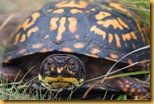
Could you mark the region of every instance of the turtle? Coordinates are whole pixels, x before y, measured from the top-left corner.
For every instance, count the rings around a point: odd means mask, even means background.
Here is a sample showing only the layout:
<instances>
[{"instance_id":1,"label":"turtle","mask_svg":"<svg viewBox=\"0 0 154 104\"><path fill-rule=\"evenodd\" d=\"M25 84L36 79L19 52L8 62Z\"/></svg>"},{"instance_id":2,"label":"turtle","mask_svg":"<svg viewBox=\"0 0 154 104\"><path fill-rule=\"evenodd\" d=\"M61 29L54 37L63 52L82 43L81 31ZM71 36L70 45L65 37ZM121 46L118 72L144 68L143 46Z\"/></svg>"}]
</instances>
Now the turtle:
<instances>
[{"instance_id":1,"label":"turtle","mask_svg":"<svg viewBox=\"0 0 154 104\"><path fill-rule=\"evenodd\" d=\"M2 78L6 78L10 81L17 81L32 82L28 85L35 88L41 88L56 92L60 90L71 90L75 88L79 88L86 87L90 88L93 84L93 83L98 81L100 76L105 75L113 65L117 62L117 64L113 67L111 71L116 71L116 72L109 75L110 76L124 73L129 72L142 71L147 70L147 63L138 64L124 70L117 70L121 68L132 64L136 62L144 61L150 59L150 49L141 50L128 55L127 54L135 50L150 44L149 31L146 29L147 25L143 23L139 20L135 19L132 15L139 16L138 12L129 8L123 4L113 0L104 0L102 1L98 0L97 3L93 1L75 0L65 0L61 1L53 1L45 5L40 9L36 10L19 25L17 29L14 33L9 39L8 43L6 46L4 54L4 59L0 71L0 75ZM149 92L149 89L140 83L134 78L139 78L139 75L135 76L125 76L106 79L102 82L95 84L93 87L99 90L109 90L117 92L122 92L135 99L136 97L141 98ZM141 75L142 78L146 75Z\"/></svg>"}]
</instances>

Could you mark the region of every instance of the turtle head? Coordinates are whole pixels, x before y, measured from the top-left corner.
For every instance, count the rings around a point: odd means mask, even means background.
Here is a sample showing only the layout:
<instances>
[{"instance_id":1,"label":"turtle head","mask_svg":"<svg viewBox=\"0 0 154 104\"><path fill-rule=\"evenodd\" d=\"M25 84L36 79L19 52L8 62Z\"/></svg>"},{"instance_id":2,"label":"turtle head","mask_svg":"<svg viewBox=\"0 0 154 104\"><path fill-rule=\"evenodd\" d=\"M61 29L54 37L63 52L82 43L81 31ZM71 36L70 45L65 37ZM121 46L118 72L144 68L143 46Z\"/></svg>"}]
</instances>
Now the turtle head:
<instances>
[{"instance_id":1,"label":"turtle head","mask_svg":"<svg viewBox=\"0 0 154 104\"><path fill-rule=\"evenodd\" d=\"M56 91L65 89L69 90L82 85L84 81L85 77L85 70L84 63L77 57L73 55L67 54L53 54L44 59L40 67L39 78L43 86L52 91Z\"/></svg>"}]
</instances>

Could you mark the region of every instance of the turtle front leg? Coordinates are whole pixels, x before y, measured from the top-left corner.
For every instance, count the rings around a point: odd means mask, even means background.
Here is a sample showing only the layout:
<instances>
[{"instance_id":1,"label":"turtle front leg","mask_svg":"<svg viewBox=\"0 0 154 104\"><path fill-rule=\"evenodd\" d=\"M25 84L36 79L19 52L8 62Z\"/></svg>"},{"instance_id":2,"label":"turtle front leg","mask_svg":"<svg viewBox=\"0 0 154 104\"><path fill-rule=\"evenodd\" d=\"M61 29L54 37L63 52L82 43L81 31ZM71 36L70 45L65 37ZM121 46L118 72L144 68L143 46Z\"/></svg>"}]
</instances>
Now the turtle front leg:
<instances>
[{"instance_id":1,"label":"turtle front leg","mask_svg":"<svg viewBox=\"0 0 154 104\"><path fill-rule=\"evenodd\" d=\"M18 67L2 67L4 68L0 68L0 77L4 79L8 79L9 83L11 81L18 81L22 79L23 75L23 73L22 75L20 69L16 68Z\"/></svg>"},{"instance_id":2,"label":"turtle front leg","mask_svg":"<svg viewBox=\"0 0 154 104\"><path fill-rule=\"evenodd\" d=\"M124 76L126 77L121 77L107 80L103 83L106 83L107 87L106 85L105 88L110 90L110 87L112 91L113 89L117 91L121 91L125 93L129 96L134 99L142 99L148 92L149 94L149 89L142 85L140 82L129 76Z\"/></svg>"}]
</instances>

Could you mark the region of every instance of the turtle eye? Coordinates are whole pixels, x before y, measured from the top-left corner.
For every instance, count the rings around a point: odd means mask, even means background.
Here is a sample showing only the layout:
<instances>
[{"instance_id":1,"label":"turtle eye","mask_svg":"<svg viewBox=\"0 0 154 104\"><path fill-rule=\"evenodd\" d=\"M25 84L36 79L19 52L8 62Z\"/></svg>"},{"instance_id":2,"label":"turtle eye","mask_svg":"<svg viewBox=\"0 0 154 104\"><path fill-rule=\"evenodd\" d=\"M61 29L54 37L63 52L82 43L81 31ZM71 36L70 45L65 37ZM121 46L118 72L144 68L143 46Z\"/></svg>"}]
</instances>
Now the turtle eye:
<instances>
[{"instance_id":1,"label":"turtle eye","mask_svg":"<svg viewBox=\"0 0 154 104\"><path fill-rule=\"evenodd\" d=\"M53 60L47 60L46 65L48 65L46 66L50 68L55 67L55 63L54 65Z\"/></svg>"},{"instance_id":2,"label":"turtle eye","mask_svg":"<svg viewBox=\"0 0 154 104\"><path fill-rule=\"evenodd\" d=\"M69 63L68 67L71 69L76 68L76 63L77 65L76 61L73 61Z\"/></svg>"}]
</instances>

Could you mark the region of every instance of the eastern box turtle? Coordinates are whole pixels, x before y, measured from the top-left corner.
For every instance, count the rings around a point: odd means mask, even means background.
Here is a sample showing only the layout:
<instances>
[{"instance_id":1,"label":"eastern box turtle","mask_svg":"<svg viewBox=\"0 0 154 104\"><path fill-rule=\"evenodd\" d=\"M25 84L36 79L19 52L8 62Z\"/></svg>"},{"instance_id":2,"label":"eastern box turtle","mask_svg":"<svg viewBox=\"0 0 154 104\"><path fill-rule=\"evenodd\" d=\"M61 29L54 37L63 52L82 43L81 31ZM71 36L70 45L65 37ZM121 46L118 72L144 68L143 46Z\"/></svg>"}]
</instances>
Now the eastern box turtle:
<instances>
[{"instance_id":1,"label":"eastern box turtle","mask_svg":"<svg viewBox=\"0 0 154 104\"><path fill-rule=\"evenodd\" d=\"M115 2L99 1L101 2L88 2L81 0L67 0L65 1L55 1L47 4L41 9L36 11L30 16L20 25L15 33L11 38L7 44L4 56L3 66L0 70L0 74L3 78L7 78L11 81L18 81L22 80L31 82L30 86L36 87L40 84L49 90L54 91L65 90L69 90L78 87L86 86L89 87L98 80L96 77L102 76L107 73L114 63L119 60L121 61L111 71L116 71L120 68L133 63L143 61L150 59L150 49L135 52L120 60L122 57L136 49L149 45L149 36L146 25L142 23L138 20L132 18L131 14L138 16L137 12L127 8L119 3ZM136 97L141 98L150 91L131 76L124 76L111 79L107 79L103 82L95 85L100 91L102 87L107 90L117 91L121 91L129 95L130 97L134 98ZM145 70L147 63L143 63L135 65L135 66L119 72L112 74L113 75L126 72L133 71ZM92 82L87 80L95 78Z\"/></svg>"}]
</instances>

